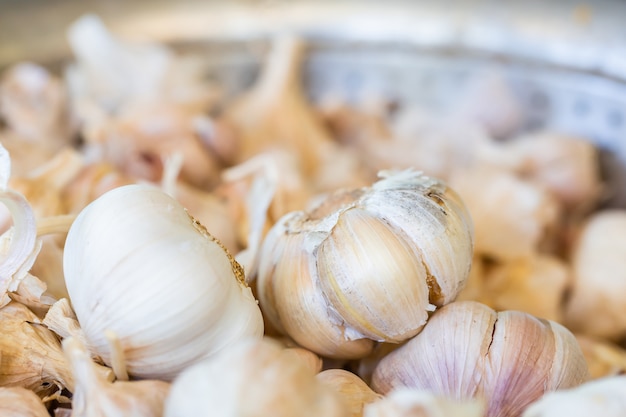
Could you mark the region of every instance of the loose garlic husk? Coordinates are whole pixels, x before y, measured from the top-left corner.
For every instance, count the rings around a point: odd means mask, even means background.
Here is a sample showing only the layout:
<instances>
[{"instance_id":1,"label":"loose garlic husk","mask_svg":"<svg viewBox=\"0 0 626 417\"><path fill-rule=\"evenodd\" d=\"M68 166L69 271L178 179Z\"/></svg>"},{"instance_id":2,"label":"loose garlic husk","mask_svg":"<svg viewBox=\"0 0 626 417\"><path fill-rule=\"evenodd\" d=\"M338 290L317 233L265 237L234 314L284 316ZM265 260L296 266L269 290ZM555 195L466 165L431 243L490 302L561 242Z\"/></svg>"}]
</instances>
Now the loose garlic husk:
<instances>
[{"instance_id":1,"label":"loose garlic husk","mask_svg":"<svg viewBox=\"0 0 626 417\"><path fill-rule=\"evenodd\" d=\"M104 331L112 330L119 339L127 361L128 373L136 377L170 380L183 369L227 347L243 337L261 337L263 333L262 316L253 294L244 281L243 271L221 244L174 199L157 188L146 185L127 185L105 193L81 211L72 225L67 237L64 254L64 268L68 293L89 349L110 365L111 353Z\"/></svg>"},{"instance_id":2,"label":"loose garlic husk","mask_svg":"<svg viewBox=\"0 0 626 417\"><path fill-rule=\"evenodd\" d=\"M261 248L257 287L259 299L267 320L294 339L298 344L324 356L347 359L367 356L376 341L398 343L418 333L426 322L429 312L453 300L462 287L470 269L472 256L472 234L471 221L459 197L443 183L414 171L408 170L395 173L381 173L382 179L369 188L340 191L328 197L313 211L288 213L271 228Z\"/></svg>"},{"instance_id":3,"label":"loose garlic husk","mask_svg":"<svg viewBox=\"0 0 626 417\"><path fill-rule=\"evenodd\" d=\"M562 416L575 417L582 416L623 417L626 413L626 376L617 376L587 382L575 388L549 393L528 407L521 417L558 417Z\"/></svg>"},{"instance_id":4,"label":"loose garlic husk","mask_svg":"<svg viewBox=\"0 0 626 417\"><path fill-rule=\"evenodd\" d=\"M25 306L16 302L12 302L0 309L0 353L1 357L0 376L0 386L20 386L32 390L42 398L53 394L65 388L73 389L74 381L70 370L61 350L61 346L55 334L40 323L36 315Z\"/></svg>"},{"instance_id":5,"label":"loose garlic husk","mask_svg":"<svg viewBox=\"0 0 626 417\"><path fill-rule=\"evenodd\" d=\"M72 368L76 383L72 399L72 417L121 417L125 416L142 417L161 417L163 412L163 406L170 389L170 384L166 382L157 380L123 381L110 382L97 373L97 369L85 347L76 339L71 337L63 340L63 350Z\"/></svg>"},{"instance_id":6,"label":"loose garlic husk","mask_svg":"<svg viewBox=\"0 0 626 417\"><path fill-rule=\"evenodd\" d=\"M268 339L254 340L243 340L231 348L185 370L174 380L170 394L166 401L164 417L228 416L233 417L290 417L294 416L307 417L347 417L348 415L339 396L315 378L314 373L298 358L290 354L286 354L279 344Z\"/></svg>"},{"instance_id":7,"label":"loose garlic husk","mask_svg":"<svg viewBox=\"0 0 626 417\"><path fill-rule=\"evenodd\" d=\"M535 318L529 314L517 311L497 312L480 303L469 301L458 301L450 304L435 312L422 332L381 360L373 375L372 386L375 391L385 394L398 387L404 386L431 391L436 394L459 400L484 398L487 408L486 417L518 417L526 406L537 399L546 392L579 385L589 376L584 356L574 336L564 327L554 322Z\"/></svg>"},{"instance_id":8,"label":"loose garlic husk","mask_svg":"<svg viewBox=\"0 0 626 417\"><path fill-rule=\"evenodd\" d=\"M626 374L626 349L620 346L615 343L581 334L577 334L576 338L586 359L589 368L590 378L594 379L611 376Z\"/></svg>"},{"instance_id":9,"label":"loose garlic husk","mask_svg":"<svg viewBox=\"0 0 626 417\"><path fill-rule=\"evenodd\" d=\"M472 400L458 401L435 395L429 392L402 387L394 390L380 400L372 403L365 406L363 417L453 417L484 417L484 405L481 401L476 399Z\"/></svg>"},{"instance_id":10,"label":"loose garlic husk","mask_svg":"<svg viewBox=\"0 0 626 417\"><path fill-rule=\"evenodd\" d=\"M21 387L0 387L0 415L11 417L49 417L50 415L40 398L31 390Z\"/></svg>"},{"instance_id":11,"label":"loose garlic husk","mask_svg":"<svg viewBox=\"0 0 626 417\"><path fill-rule=\"evenodd\" d=\"M572 255L574 281L565 311L565 322L568 327L577 332L599 337L617 340L626 335L626 304L623 299L626 288L626 210L613 209L597 212L589 218L583 226L575 243Z\"/></svg>"},{"instance_id":12,"label":"loose garlic husk","mask_svg":"<svg viewBox=\"0 0 626 417\"><path fill-rule=\"evenodd\" d=\"M362 417L364 409L367 405L381 399L383 396L375 392L359 377L354 373L341 369L327 369L317 374L316 378L324 384L332 389L340 395L347 407L349 412L349 416L354 417Z\"/></svg>"}]
</instances>

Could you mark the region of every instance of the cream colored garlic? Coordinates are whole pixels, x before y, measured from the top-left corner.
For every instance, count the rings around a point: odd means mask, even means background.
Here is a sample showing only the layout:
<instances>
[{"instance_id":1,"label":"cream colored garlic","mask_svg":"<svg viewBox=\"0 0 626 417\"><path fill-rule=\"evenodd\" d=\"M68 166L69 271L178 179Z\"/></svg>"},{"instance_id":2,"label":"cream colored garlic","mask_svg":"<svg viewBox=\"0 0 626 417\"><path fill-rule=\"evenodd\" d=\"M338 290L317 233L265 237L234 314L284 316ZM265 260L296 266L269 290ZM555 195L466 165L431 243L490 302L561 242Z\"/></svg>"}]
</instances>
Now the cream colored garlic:
<instances>
[{"instance_id":1,"label":"cream colored garlic","mask_svg":"<svg viewBox=\"0 0 626 417\"><path fill-rule=\"evenodd\" d=\"M365 406L363 417L483 417L485 408L483 402L477 399L461 401L451 399L435 395L427 391L425 391L401 387L393 390L380 400L372 403Z\"/></svg>"},{"instance_id":2,"label":"cream colored garlic","mask_svg":"<svg viewBox=\"0 0 626 417\"><path fill-rule=\"evenodd\" d=\"M466 287L456 300L474 300L485 304L496 310L520 310L541 318L561 322L563 317L563 297L571 282L571 268L567 263L554 256L546 254L533 254L531 256L503 262L488 261L488 265L482 265L485 261L481 259L474 259L473 266L474 270L471 274Z\"/></svg>"},{"instance_id":3,"label":"cream colored garlic","mask_svg":"<svg viewBox=\"0 0 626 417\"><path fill-rule=\"evenodd\" d=\"M577 333L576 338L580 346L588 364L591 379L595 379L605 377L626 374L626 349L615 343Z\"/></svg>"},{"instance_id":4,"label":"cream colored garlic","mask_svg":"<svg viewBox=\"0 0 626 417\"><path fill-rule=\"evenodd\" d=\"M348 407L350 417L359 417L363 416L363 409L369 404L381 399L383 396L375 392L359 377L354 373L341 369L327 369L317 374L316 378L324 384L332 389L340 395L344 403Z\"/></svg>"},{"instance_id":5,"label":"cream colored garlic","mask_svg":"<svg viewBox=\"0 0 626 417\"><path fill-rule=\"evenodd\" d=\"M250 289L244 282L243 271L221 244L174 199L156 187L145 185L128 185L107 192L82 210L69 230L64 251L64 269L71 302L90 350L110 363L110 349L104 333L111 330L119 337L130 376L171 380L183 369L231 345L242 337L262 337L263 323L260 311Z\"/></svg>"},{"instance_id":6,"label":"cream colored garlic","mask_svg":"<svg viewBox=\"0 0 626 417\"><path fill-rule=\"evenodd\" d=\"M584 224L577 237L571 257L574 277L571 293L566 306L565 323L574 331L598 337L617 340L626 336L626 303L623 298L626 288L626 210L620 209L597 211Z\"/></svg>"},{"instance_id":7,"label":"cream colored garlic","mask_svg":"<svg viewBox=\"0 0 626 417\"><path fill-rule=\"evenodd\" d=\"M224 350L213 357L186 369L174 380L170 394L166 401L164 417L194 417L207 415L241 417L294 417L349 417L338 395L315 378L314 373L298 358L290 354L285 354L280 345L268 339L256 340L249 339L241 341L228 350Z\"/></svg>"},{"instance_id":8,"label":"cream colored garlic","mask_svg":"<svg viewBox=\"0 0 626 417\"><path fill-rule=\"evenodd\" d=\"M429 312L453 300L463 286L471 266L472 252L472 235L471 220L458 196L441 182L410 170L393 173L382 173L382 179L369 188L340 191L328 197L315 210L286 214L268 233L261 249L257 287L259 299L267 321L294 339L298 344L324 356L339 358L365 357L372 349L374 340L398 343L418 333L426 322Z\"/></svg>"},{"instance_id":9,"label":"cream colored garlic","mask_svg":"<svg viewBox=\"0 0 626 417\"><path fill-rule=\"evenodd\" d=\"M585 213L595 208L600 199L603 188L600 176L600 164L597 146L590 141L579 137L547 131L541 131L536 133L519 136L513 140L501 143L502 151L511 155L504 160L515 161L508 167L518 175L541 184L554 195L564 205L570 209L579 213ZM503 162L499 161L491 161L494 163Z\"/></svg>"},{"instance_id":10,"label":"cream colored garlic","mask_svg":"<svg viewBox=\"0 0 626 417\"><path fill-rule=\"evenodd\" d=\"M626 413L626 376L614 376L616 377L604 378L588 382L575 388L548 393L525 410L521 417L559 417L563 416L576 417L600 416L605 417L623 417Z\"/></svg>"},{"instance_id":11,"label":"cream colored garlic","mask_svg":"<svg viewBox=\"0 0 626 417\"><path fill-rule=\"evenodd\" d=\"M0 415L8 417L50 417L48 411L39 397L32 390L21 387L0 387Z\"/></svg>"},{"instance_id":12,"label":"cream colored garlic","mask_svg":"<svg viewBox=\"0 0 626 417\"><path fill-rule=\"evenodd\" d=\"M470 301L458 301L450 304L435 312L422 332L381 360L373 374L372 385L374 390L384 394L403 386L425 390L457 400L480 398L486 400L486 417L518 417L526 406L547 392L579 385L589 376L584 356L574 336L564 327L554 322L538 319L529 314L517 311L497 312L482 304Z\"/></svg>"},{"instance_id":13,"label":"cream colored garlic","mask_svg":"<svg viewBox=\"0 0 626 417\"><path fill-rule=\"evenodd\" d=\"M71 337L63 340L63 350L71 366L76 383L72 398L72 417L123 417L127 416L140 417L161 417L163 412L163 405L170 389L170 383L156 380L124 381L109 382L97 373L97 369L85 347L76 339Z\"/></svg>"},{"instance_id":14,"label":"cream colored garlic","mask_svg":"<svg viewBox=\"0 0 626 417\"><path fill-rule=\"evenodd\" d=\"M510 260L530 256L538 250L540 244L549 230L555 226L560 212L560 206L555 197L540 185L520 178L505 169L484 164L470 169L456 172L449 181L451 187L455 189L464 201L474 221L475 233L476 253L500 260Z\"/></svg>"}]
</instances>

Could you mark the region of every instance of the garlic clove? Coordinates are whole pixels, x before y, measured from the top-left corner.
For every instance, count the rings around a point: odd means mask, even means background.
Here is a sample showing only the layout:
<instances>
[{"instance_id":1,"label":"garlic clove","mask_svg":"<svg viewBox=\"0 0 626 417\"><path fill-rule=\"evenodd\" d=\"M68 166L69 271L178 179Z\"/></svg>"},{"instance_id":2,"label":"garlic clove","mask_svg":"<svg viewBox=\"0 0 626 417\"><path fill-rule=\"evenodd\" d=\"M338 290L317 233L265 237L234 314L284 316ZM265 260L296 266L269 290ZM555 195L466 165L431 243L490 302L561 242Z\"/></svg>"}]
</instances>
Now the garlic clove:
<instances>
[{"instance_id":1,"label":"garlic clove","mask_svg":"<svg viewBox=\"0 0 626 417\"><path fill-rule=\"evenodd\" d=\"M269 231L261 249L257 288L260 302L266 318L275 328L286 333L302 346L327 357L349 359L367 356L373 347L371 340L398 343L418 333L426 322L429 312L454 299L462 287L470 269L472 249L472 233L471 220L458 196L441 182L410 170L396 173L383 173L383 178L371 187L337 192L327 197L313 211L288 213ZM353 342L361 343L357 349Z\"/></svg>"},{"instance_id":2,"label":"garlic clove","mask_svg":"<svg viewBox=\"0 0 626 417\"><path fill-rule=\"evenodd\" d=\"M15 387L3 387L0 387L0 415L11 417L50 417L48 411L39 397L32 390L17 386Z\"/></svg>"},{"instance_id":3,"label":"garlic clove","mask_svg":"<svg viewBox=\"0 0 626 417\"><path fill-rule=\"evenodd\" d=\"M324 384L340 394L343 401L349 409L351 417L361 417L365 406L382 398L382 395L375 392L360 378L353 373L342 369L327 369L317 374L316 378Z\"/></svg>"},{"instance_id":4,"label":"garlic clove","mask_svg":"<svg viewBox=\"0 0 626 417\"><path fill-rule=\"evenodd\" d=\"M397 388L387 394L384 398L366 405L363 414L364 417L443 417L447 416L462 417L484 417L484 404L479 400L473 400L459 401L435 395L429 392L407 388Z\"/></svg>"},{"instance_id":5,"label":"garlic clove","mask_svg":"<svg viewBox=\"0 0 626 417\"><path fill-rule=\"evenodd\" d=\"M251 417L272 415L277 417L306 416L348 417L348 415L339 396L315 378L314 373L297 358L284 352L280 345L267 339L257 340L241 340L230 349L222 351L215 356L184 370L175 380L166 402L164 417L181 417L205 415Z\"/></svg>"},{"instance_id":6,"label":"garlic clove","mask_svg":"<svg viewBox=\"0 0 626 417\"><path fill-rule=\"evenodd\" d=\"M170 391L170 384L164 381L152 380L145 380L128 382L120 381L111 383L98 374L97 369L85 347L76 339L71 337L63 340L63 350L71 364L76 384L73 392L72 403L72 417L120 417L125 416L148 417L162 417L164 401Z\"/></svg>"},{"instance_id":7,"label":"garlic clove","mask_svg":"<svg viewBox=\"0 0 626 417\"><path fill-rule=\"evenodd\" d=\"M429 390L436 394L458 400L485 398L488 416L518 416L525 407L548 391L576 386L588 377L587 364L574 336L562 326L556 323L536 318L526 313L515 311L496 312L483 304L470 301L458 301L450 304L435 312L421 333L382 359L374 372L372 386L377 392L386 393L400 386Z\"/></svg>"},{"instance_id":8,"label":"garlic clove","mask_svg":"<svg viewBox=\"0 0 626 417\"><path fill-rule=\"evenodd\" d=\"M566 415L571 417L586 416L620 417L626 414L626 376L614 376L588 382L574 388L548 393L528 407L521 417L553 417Z\"/></svg>"},{"instance_id":9,"label":"garlic clove","mask_svg":"<svg viewBox=\"0 0 626 417\"><path fill-rule=\"evenodd\" d=\"M111 330L118 336L127 361L128 373L135 377L170 380L186 367L227 347L243 337L262 337L263 325L261 313L249 287L245 283L242 269L220 243L173 198L156 187L145 185L128 185L107 192L81 211L68 232L64 253L64 269L71 302L90 350L110 364L110 350L104 331Z\"/></svg>"}]
</instances>

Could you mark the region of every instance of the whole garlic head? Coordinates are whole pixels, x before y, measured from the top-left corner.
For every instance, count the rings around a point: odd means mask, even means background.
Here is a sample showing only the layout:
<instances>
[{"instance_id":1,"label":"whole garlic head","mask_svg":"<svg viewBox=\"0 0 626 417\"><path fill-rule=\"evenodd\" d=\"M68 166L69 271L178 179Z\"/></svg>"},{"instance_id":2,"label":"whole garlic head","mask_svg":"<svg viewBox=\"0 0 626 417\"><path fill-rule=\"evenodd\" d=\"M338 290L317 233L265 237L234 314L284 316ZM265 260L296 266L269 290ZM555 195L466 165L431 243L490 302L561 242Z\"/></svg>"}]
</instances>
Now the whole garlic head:
<instances>
[{"instance_id":1,"label":"whole garlic head","mask_svg":"<svg viewBox=\"0 0 626 417\"><path fill-rule=\"evenodd\" d=\"M147 185L127 185L107 192L82 210L72 225L67 237L64 254L64 268L68 292L89 349L110 365L112 353L104 333L110 330L117 335L127 362L128 373L135 377L170 380L186 367L221 350L243 337L262 337L263 323L261 313L249 287L244 282L243 271L230 254L174 199L158 189Z\"/></svg>"},{"instance_id":2,"label":"whole garlic head","mask_svg":"<svg viewBox=\"0 0 626 417\"><path fill-rule=\"evenodd\" d=\"M375 391L385 394L398 387L407 387L428 390L436 394L459 400L482 398L486 403L486 417L517 417L530 404L546 392L579 385L589 376L584 356L573 334L557 323L536 318L527 313L516 311L497 312L482 304L471 301L458 301L450 304L435 312L422 332L381 360L373 374L372 386Z\"/></svg>"},{"instance_id":3,"label":"whole garlic head","mask_svg":"<svg viewBox=\"0 0 626 417\"><path fill-rule=\"evenodd\" d=\"M255 340L248 339L240 342L231 348L185 370L174 380L170 393L166 401L164 417L228 416L233 417L263 417L267 416L280 417L349 417L340 397L323 383L317 380L314 373L297 357L285 351L279 344L269 339Z\"/></svg>"},{"instance_id":4,"label":"whole garlic head","mask_svg":"<svg viewBox=\"0 0 626 417\"><path fill-rule=\"evenodd\" d=\"M453 300L463 286L471 266L473 239L471 221L465 207L456 193L439 180L427 177L418 172L409 170L394 173L382 172L382 179L369 188L340 191L327 197L317 208L308 212L292 212L282 217L270 230L261 248L257 287L259 299L266 318L273 326L289 335L299 344L324 356L338 358L356 358L365 356L371 351L374 341L398 343L417 334L426 322L430 311Z\"/></svg>"}]
</instances>

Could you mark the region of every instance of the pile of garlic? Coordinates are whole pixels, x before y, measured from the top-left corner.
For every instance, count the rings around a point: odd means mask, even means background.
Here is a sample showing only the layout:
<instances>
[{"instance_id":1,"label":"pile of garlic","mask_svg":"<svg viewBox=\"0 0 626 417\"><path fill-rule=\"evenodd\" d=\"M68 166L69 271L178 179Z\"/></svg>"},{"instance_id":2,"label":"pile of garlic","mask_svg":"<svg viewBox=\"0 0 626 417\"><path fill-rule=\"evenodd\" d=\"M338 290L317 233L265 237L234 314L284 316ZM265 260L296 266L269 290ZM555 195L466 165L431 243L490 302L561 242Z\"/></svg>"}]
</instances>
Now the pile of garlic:
<instances>
[{"instance_id":1,"label":"pile of garlic","mask_svg":"<svg viewBox=\"0 0 626 417\"><path fill-rule=\"evenodd\" d=\"M105 417L266 416L408 417L413 416L523 417L560 415L558 404L575 398L588 415L625 415L624 380L614 375L626 372L626 351L619 343L626 335L626 302L621 295L626 209L599 210L606 190L600 179L596 149L587 140L546 132L517 135L524 114L501 76L491 73L477 79L452 107L439 115L409 105L392 110L384 97L370 97L356 105L336 96L310 102L300 81L307 44L286 36L272 42L257 82L239 97L225 97L219 86L203 78L207 63L157 44L131 42L113 36L96 16L84 16L69 28L68 39L75 56L61 78L35 63L19 63L3 72L0 84L0 363L0 411L16 416Z\"/></svg>"}]
</instances>

